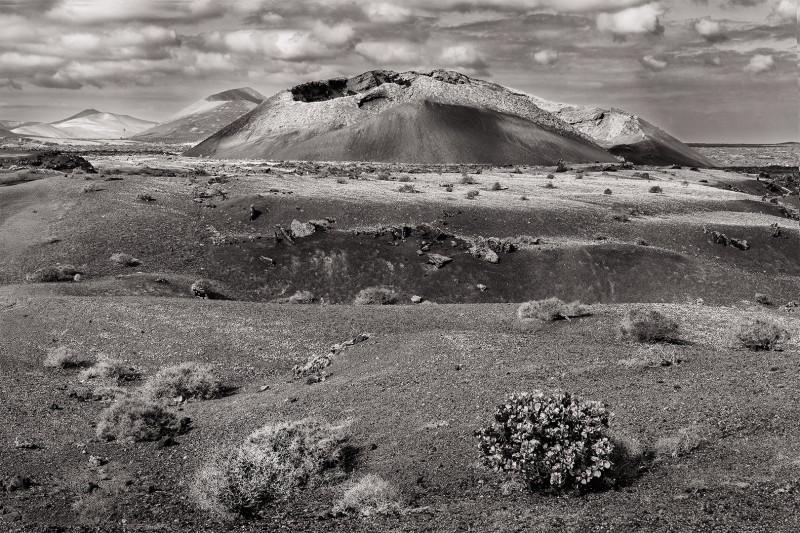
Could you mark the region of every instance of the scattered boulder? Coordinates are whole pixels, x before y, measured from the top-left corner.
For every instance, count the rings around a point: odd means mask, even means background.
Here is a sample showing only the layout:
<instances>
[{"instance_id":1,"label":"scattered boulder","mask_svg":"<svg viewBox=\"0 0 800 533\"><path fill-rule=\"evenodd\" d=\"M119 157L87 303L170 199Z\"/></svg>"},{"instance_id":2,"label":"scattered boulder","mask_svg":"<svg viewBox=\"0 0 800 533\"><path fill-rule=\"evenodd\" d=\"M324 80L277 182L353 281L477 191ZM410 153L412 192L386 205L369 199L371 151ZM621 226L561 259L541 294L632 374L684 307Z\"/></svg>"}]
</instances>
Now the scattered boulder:
<instances>
[{"instance_id":1,"label":"scattered boulder","mask_svg":"<svg viewBox=\"0 0 800 533\"><path fill-rule=\"evenodd\" d=\"M418 304L422 302L423 300L423 298L417 295L413 295L410 300L413 303Z\"/></svg>"},{"instance_id":2,"label":"scattered boulder","mask_svg":"<svg viewBox=\"0 0 800 533\"><path fill-rule=\"evenodd\" d=\"M314 234L316 230L315 226L309 222L303 223L295 219L292 222L290 228L292 237L296 239L310 236Z\"/></svg>"},{"instance_id":3,"label":"scattered boulder","mask_svg":"<svg viewBox=\"0 0 800 533\"><path fill-rule=\"evenodd\" d=\"M428 263L434 265L438 269L440 269L450 262L454 259L451 257L433 253L428 253Z\"/></svg>"}]
</instances>

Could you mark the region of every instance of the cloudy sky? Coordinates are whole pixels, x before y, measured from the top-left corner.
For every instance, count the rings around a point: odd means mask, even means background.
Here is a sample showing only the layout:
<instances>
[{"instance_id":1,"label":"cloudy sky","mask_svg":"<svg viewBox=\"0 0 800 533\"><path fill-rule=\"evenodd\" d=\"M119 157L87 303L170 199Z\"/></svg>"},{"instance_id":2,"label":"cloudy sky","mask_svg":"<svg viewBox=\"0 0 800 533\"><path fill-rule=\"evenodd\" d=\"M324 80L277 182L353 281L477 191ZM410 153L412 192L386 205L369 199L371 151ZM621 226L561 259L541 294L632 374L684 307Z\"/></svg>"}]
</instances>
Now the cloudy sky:
<instances>
[{"instance_id":1,"label":"cloudy sky","mask_svg":"<svg viewBox=\"0 0 800 533\"><path fill-rule=\"evenodd\" d=\"M445 67L558 101L621 108L639 114L686 141L767 142L799 140L797 0L603 0L0 0L0 119L54 121L89 107L158 121L210 93L248 85L268 95L303 81L360 73L377 67L398 70Z\"/></svg>"}]
</instances>

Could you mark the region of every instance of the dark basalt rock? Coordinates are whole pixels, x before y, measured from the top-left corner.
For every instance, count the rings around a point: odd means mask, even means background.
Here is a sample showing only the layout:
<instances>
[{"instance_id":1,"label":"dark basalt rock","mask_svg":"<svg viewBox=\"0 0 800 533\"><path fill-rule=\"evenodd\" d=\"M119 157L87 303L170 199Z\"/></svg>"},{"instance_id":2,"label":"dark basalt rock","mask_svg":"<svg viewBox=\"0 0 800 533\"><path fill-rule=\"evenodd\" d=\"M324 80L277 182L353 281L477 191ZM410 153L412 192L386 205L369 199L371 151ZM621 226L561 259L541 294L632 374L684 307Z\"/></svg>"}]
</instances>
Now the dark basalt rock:
<instances>
[{"instance_id":1,"label":"dark basalt rock","mask_svg":"<svg viewBox=\"0 0 800 533\"><path fill-rule=\"evenodd\" d=\"M13 162L19 165L29 166L60 171L71 171L77 168L82 170L87 173L96 173L95 169L87 160L80 156L72 154L68 154L57 152L41 152L34 155L19 158Z\"/></svg>"},{"instance_id":2,"label":"dark basalt rock","mask_svg":"<svg viewBox=\"0 0 800 533\"><path fill-rule=\"evenodd\" d=\"M368 91L385 83L395 83L401 86L406 87L410 85L410 81L402 78L398 73L391 71L377 70L367 72L351 78L340 77L321 81L314 81L301 84L292 88L291 92L295 101L306 102L313 102L324 101L354 95Z\"/></svg>"}]
</instances>

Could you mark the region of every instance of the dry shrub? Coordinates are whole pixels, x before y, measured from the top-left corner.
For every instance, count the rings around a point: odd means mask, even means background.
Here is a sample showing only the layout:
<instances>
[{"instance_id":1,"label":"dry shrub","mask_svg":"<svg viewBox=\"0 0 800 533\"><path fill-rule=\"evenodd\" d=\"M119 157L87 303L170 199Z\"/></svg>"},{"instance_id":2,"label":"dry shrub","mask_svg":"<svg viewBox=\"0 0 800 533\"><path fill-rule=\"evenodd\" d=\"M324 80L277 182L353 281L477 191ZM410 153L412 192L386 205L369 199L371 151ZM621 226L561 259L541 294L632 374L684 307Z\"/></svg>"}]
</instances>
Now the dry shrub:
<instances>
[{"instance_id":1,"label":"dry shrub","mask_svg":"<svg viewBox=\"0 0 800 533\"><path fill-rule=\"evenodd\" d=\"M490 190L495 191L500 191L502 190L502 186L499 182L495 182L492 186Z\"/></svg>"},{"instance_id":2,"label":"dry shrub","mask_svg":"<svg viewBox=\"0 0 800 533\"><path fill-rule=\"evenodd\" d=\"M400 494L399 490L381 477L374 474L367 474L345 491L341 499L335 504L333 509L334 513L356 514L362 516L369 516L377 514L397 513L400 509Z\"/></svg>"},{"instance_id":3,"label":"dry shrub","mask_svg":"<svg viewBox=\"0 0 800 533\"><path fill-rule=\"evenodd\" d=\"M649 190L650 193L662 193L663 191L662 187L655 185L656 186L652 186Z\"/></svg>"},{"instance_id":4,"label":"dry shrub","mask_svg":"<svg viewBox=\"0 0 800 533\"><path fill-rule=\"evenodd\" d=\"M353 304L358 305L389 305L394 304L398 301L399 297L398 293L391 289L383 287L370 287L362 290L357 294Z\"/></svg>"},{"instance_id":5,"label":"dry shrub","mask_svg":"<svg viewBox=\"0 0 800 533\"><path fill-rule=\"evenodd\" d=\"M547 299L531 301L523 303L518 307L517 312L518 317L522 320L527 320L536 319L544 321L553 321L585 316L590 315L590 307L578 301L568 303L564 302L558 298L552 297Z\"/></svg>"},{"instance_id":6,"label":"dry shrub","mask_svg":"<svg viewBox=\"0 0 800 533\"><path fill-rule=\"evenodd\" d=\"M294 304L309 304L313 303L315 299L314 295L310 291L304 290L299 290L289 297L288 302Z\"/></svg>"},{"instance_id":7,"label":"dry shrub","mask_svg":"<svg viewBox=\"0 0 800 533\"><path fill-rule=\"evenodd\" d=\"M106 383L119 383L123 382L134 381L140 378L141 374L137 369L118 359L108 357L104 356L94 365L82 371L79 376L79 379L86 381L94 380Z\"/></svg>"},{"instance_id":8,"label":"dry shrub","mask_svg":"<svg viewBox=\"0 0 800 533\"><path fill-rule=\"evenodd\" d=\"M554 189L558 188L552 183L554 182L546 182L543 188L548 189Z\"/></svg>"},{"instance_id":9,"label":"dry shrub","mask_svg":"<svg viewBox=\"0 0 800 533\"><path fill-rule=\"evenodd\" d=\"M654 449L657 456L664 457L676 457L688 454L708 444L711 440L712 436L710 431L706 428L697 424L691 426L679 429L676 435L672 436L659 438L656 443Z\"/></svg>"},{"instance_id":10,"label":"dry shrub","mask_svg":"<svg viewBox=\"0 0 800 533\"><path fill-rule=\"evenodd\" d=\"M206 400L220 397L224 389L221 380L212 373L210 367L193 362L187 362L176 365L162 368L148 380L144 387L145 397L155 400L181 397L185 400L191 399Z\"/></svg>"},{"instance_id":11,"label":"dry shrub","mask_svg":"<svg viewBox=\"0 0 800 533\"><path fill-rule=\"evenodd\" d=\"M113 404L102 412L96 430L97 436L102 439L128 442L151 441L177 434L181 428L180 424L176 416L157 403L135 398L125 398Z\"/></svg>"},{"instance_id":12,"label":"dry shrub","mask_svg":"<svg viewBox=\"0 0 800 533\"><path fill-rule=\"evenodd\" d=\"M71 348L63 346L49 349L43 363L44 367L65 369L72 368L77 368L91 366L94 362L91 358Z\"/></svg>"},{"instance_id":13,"label":"dry shrub","mask_svg":"<svg viewBox=\"0 0 800 533\"><path fill-rule=\"evenodd\" d=\"M405 185L401 185L398 189L398 192L407 193L414 193L418 192L413 184L403 184Z\"/></svg>"},{"instance_id":14,"label":"dry shrub","mask_svg":"<svg viewBox=\"0 0 800 533\"><path fill-rule=\"evenodd\" d=\"M200 507L219 515L234 513L246 516L253 516L264 510L272 501L284 499L304 488L319 483L327 469L335 468L341 464L345 455L345 444L348 439L343 427L332 426L312 419L305 419L300 421L268 424L252 433L241 444L219 449L197 474L192 492Z\"/></svg>"},{"instance_id":15,"label":"dry shrub","mask_svg":"<svg viewBox=\"0 0 800 533\"><path fill-rule=\"evenodd\" d=\"M766 306L770 306L774 305L774 303L771 298L767 295L762 293L755 293L755 297L754 298L756 302L762 305Z\"/></svg>"},{"instance_id":16,"label":"dry shrub","mask_svg":"<svg viewBox=\"0 0 800 533\"><path fill-rule=\"evenodd\" d=\"M661 342L678 342L680 329L677 322L668 318L658 311L654 310L633 309L629 311L623 320L620 326L620 330L623 338L633 340L639 342L654 343Z\"/></svg>"},{"instance_id":17,"label":"dry shrub","mask_svg":"<svg viewBox=\"0 0 800 533\"><path fill-rule=\"evenodd\" d=\"M612 194L612 190L610 188L606 188L608 189L605 189L603 194L606 195L610 195Z\"/></svg>"},{"instance_id":18,"label":"dry shrub","mask_svg":"<svg viewBox=\"0 0 800 533\"><path fill-rule=\"evenodd\" d=\"M462 177L459 182L460 183L466 185L474 185L478 183L472 176L469 176L465 171L463 174L462 172Z\"/></svg>"},{"instance_id":19,"label":"dry shrub","mask_svg":"<svg viewBox=\"0 0 800 533\"><path fill-rule=\"evenodd\" d=\"M111 261L117 264L124 266L136 266L140 264L140 260L126 253L114 253L110 258Z\"/></svg>"},{"instance_id":20,"label":"dry shrub","mask_svg":"<svg viewBox=\"0 0 800 533\"><path fill-rule=\"evenodd\" d=\"M75 275L80 273L80 271L72 265L66 264L62 265L50 266L41 268L31 273L26 276L26 281L36 283L69 281L73 280Z\"/></svg>"},{"instance_id":21,"label":"dry shrub","mask_svg":"<svg viewBox=\"0 0 800 533\"><path fill-rule=\"evenodd\" d=\"M771 318L765 316L744 320L740 323L736 332L736 339L743 346L753 351L764 350L775 350L791 338L789 331L779 322Z\"/></svg>"}]
</instances>

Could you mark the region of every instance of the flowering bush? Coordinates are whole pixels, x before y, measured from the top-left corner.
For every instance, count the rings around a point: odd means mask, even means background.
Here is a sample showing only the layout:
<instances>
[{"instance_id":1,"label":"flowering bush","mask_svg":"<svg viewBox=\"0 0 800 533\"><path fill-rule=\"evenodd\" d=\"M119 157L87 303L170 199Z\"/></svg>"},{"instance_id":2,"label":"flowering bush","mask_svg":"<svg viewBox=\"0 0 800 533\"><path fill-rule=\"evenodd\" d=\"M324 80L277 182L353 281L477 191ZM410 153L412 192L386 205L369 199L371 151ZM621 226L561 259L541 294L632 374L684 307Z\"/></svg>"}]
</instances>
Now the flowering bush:
<instances>
[{"instance_id":1,"label":"flowering bush","mask_svg":"<svg viewBox=\"0 0 800 533\"><path fill-rule=\"evenodd\" d=\"M483 463L496 471L513 473L522 477L532 489L556 491L586 488L610 480L613 484L612 455L614 445L607 432L610 414L603 403L595 401L583 401L567 393L548 395L537 393L513 393L506 402L497 407L494 424L476 432L480 440Z\"/></svg>"}]
</instances>

